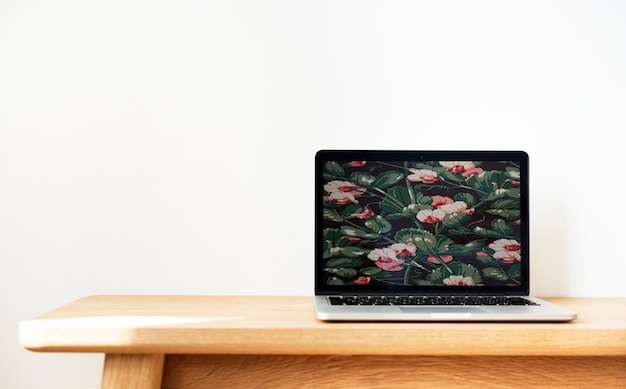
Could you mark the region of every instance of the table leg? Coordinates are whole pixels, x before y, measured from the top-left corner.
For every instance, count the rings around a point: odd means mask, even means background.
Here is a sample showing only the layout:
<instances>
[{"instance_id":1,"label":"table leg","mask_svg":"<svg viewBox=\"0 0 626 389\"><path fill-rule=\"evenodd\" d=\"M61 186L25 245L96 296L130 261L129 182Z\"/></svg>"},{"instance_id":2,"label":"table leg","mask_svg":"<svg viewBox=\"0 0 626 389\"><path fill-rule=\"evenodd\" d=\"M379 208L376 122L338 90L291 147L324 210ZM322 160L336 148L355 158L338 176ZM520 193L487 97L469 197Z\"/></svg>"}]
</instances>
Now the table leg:
<instances>
[{"instance_id":1,"label":"table leg","mask_svg":"<svg viewBox=\"0 0 626 389\"><path fill-rule=\"evenodd\" d=\"M105 359L101 389L124 389L128 388L141 389L157 389L161 387L164 359L164 354L106 354Z\"/></svg>"}]
</instances>

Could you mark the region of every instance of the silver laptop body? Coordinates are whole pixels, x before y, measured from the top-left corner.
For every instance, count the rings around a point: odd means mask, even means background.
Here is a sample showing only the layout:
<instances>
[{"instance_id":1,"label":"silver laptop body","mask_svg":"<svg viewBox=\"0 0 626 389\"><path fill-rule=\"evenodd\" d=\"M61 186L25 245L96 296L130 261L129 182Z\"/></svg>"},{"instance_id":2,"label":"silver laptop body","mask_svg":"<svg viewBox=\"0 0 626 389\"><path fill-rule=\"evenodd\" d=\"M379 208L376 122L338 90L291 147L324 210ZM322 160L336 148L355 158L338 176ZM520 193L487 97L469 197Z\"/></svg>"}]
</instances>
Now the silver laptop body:
<instances>
[{"instance_id":1,"label":"silver laptop body","mask_svg":"<svg viewBox=\"0 0 626 389\"><path fill-rule=\"evenodd\" d=\"M576 319L576 313L529 295L529 211L528 155L521 151L401 151L321 150L315 156L315 302L317 318L328 321L568 321Z\"/></svg>"}]
</instances>

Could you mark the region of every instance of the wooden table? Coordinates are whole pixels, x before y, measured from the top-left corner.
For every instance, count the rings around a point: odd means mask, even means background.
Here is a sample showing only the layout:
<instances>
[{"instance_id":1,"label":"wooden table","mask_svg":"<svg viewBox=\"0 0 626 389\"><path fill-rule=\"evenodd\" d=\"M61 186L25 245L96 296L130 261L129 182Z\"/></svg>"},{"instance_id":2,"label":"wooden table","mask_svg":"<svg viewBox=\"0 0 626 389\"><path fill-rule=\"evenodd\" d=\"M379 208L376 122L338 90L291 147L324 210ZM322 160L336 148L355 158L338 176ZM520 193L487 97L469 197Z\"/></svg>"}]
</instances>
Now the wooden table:
<instances>
[{"instance_id":1,"label":"wooden table","mask_svg":"<svg viewBox=\"0 0 626 389\"><path fill-rule=\"evenodd\" d=\"M87 297L20 324L20 341L26 349L43 352L86 352L105 353L102 388L270 388L467 387L613 387L626 388L626 299L595 299L561 298L548 300L580 313L578 320L572 323L326 323L316 320L312 297L174 296L117 296Z\"/></svg>"}]
</instances>

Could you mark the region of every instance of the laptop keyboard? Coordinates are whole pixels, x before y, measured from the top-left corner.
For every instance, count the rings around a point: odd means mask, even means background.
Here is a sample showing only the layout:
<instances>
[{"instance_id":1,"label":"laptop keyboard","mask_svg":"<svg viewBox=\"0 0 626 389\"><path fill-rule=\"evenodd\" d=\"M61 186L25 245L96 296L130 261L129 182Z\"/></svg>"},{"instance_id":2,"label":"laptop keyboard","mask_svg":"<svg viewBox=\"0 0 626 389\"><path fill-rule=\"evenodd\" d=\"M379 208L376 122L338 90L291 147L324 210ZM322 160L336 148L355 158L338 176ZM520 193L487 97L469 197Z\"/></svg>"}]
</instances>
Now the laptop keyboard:
<instances>
[{"instance_id":1,"label":"laptop keyboard","mask_svg":"<svg viewBox=\"0 0 626 389\"><path fill-rule=\"evenodd\" d=\"M462 297L456 296L423 296L419 297L409 296L398 296L394 297L378 296L355 296L353 297L329 297L330 305L415 305L419 306L436 305L469 305L514 306L529 306L538 304L522 297L494 296L466 296Z\"/></svg>"}]
</instances>

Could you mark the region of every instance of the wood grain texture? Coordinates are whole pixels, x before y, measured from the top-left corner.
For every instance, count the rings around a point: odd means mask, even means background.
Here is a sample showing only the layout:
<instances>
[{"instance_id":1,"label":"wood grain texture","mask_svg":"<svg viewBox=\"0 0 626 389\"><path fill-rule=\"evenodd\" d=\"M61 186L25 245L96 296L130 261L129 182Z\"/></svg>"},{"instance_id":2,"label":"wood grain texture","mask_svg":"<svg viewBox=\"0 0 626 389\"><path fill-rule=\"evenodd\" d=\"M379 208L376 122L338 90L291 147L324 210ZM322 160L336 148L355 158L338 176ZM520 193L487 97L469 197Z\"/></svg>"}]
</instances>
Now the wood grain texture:
<instances>
[{"instance_id":1,"label":"wood grain texture","mask_svg":"<svg viewBox=\"0 0 626 389\"><path fill-rule=\"evenodd\" d=\"M20 339L24 347L33 351L76 352L186 354L283 354L352 355L356 354L383 355L391 353L398 355L611 355L626 355L626 299L591 299L569 298L546 299L580 313L574 323L325 323L315 319L313 297L209 296L123 296L93 296L82 299L34 319L22 322L20 326Z\"/></svg>"},{"instance_id":2,"label":"wood grain texture","mask_svg":"<svg viewBox=\"0 0 626 389\"><path fill-rule=\"evenodd\" d=\"M160 389L164 363L164 354L107 354L105 359L103 372L102 389L119 389L123 388L144 389Z\"/></svg>"},{"instance_id":3,"label":"wood grain texture","mask_svg":"<svg viewBox=\"0 0 626 389\"><path fill-rule=\"evenodd\" d=\"M233 388L289 388L450 387L524 387L537 388L570 387L626 387L626 299L548 299L557 304L578 312L578 319L572 323L327 323L316 320L312 297L182 296L91 296L20 324L20 340L23 346L34 351L67 352L107 352L102 385L103 389L124 388Z\"/></svg>"},{"instance_id":4,"label":"wood grain texture","mask_svg":"<svg viewBox=\"0 0 626 389\"><path fill-rule=\"evenodd\" d=\"M579 387L626 388L626 357L510 357L476 356L426 357L418 356L383 356L361 355L345 356L291 355L287 356L267 355L167 355L165 363L163 389L222 388L327 388L413 388L418 387L441 388L474 388L479 387L502 388L570 388Z\"/></svg>"}]
</instances>

